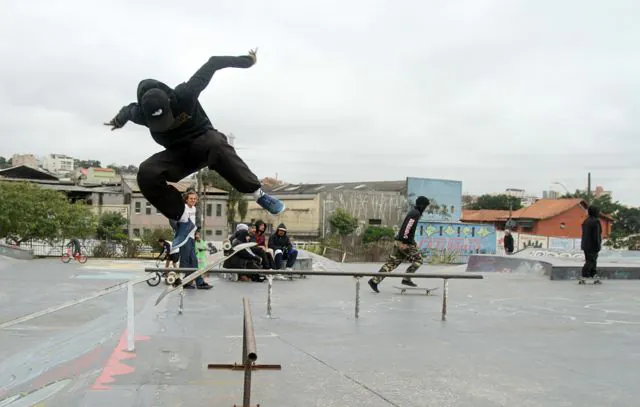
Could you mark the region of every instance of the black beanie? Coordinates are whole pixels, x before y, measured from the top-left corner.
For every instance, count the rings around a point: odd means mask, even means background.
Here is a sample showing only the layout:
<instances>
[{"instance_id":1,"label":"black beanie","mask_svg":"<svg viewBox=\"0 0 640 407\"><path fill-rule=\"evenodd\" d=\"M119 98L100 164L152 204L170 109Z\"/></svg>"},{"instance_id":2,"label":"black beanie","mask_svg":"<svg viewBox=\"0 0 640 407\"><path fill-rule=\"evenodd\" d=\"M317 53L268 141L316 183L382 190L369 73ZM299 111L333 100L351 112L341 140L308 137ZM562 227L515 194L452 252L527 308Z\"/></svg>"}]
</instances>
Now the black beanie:
<instances>
[{"instance_id":1,"label":"black beanie","mask_svg":"<svg viewBox=\"0 0 640 407\"><path fill-rule=\"evenodd\" d=\"M416 206L423 209L427 207L430 203L429 199L427 197L423 196L419 196L416 200Z\"/></svg>"}]
</instances>

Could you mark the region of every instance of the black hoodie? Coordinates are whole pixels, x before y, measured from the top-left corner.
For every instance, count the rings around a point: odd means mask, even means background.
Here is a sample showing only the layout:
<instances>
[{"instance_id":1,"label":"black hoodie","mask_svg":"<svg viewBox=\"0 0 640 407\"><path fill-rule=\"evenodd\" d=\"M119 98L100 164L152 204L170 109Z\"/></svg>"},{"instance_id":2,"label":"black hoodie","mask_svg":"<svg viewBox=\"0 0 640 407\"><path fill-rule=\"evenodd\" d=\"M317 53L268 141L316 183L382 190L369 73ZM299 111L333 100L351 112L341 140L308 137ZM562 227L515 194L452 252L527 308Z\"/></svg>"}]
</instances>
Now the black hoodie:
<instances>
[{"instance_id":1,"label":"black hoodie","mask_svg":"<svg viewBox=\"0 0 640 407\"><path fill-rule=\"evenodd\" d=\"M588 211L588 218L582 223L582 230L581 249L586 252L591 253L596 253L601 250L602 232L602 227L599 218L599 208L593 206L589 206Z\"/></svg>"},{"instance_id":2,"label":"black hoodie","mask_svg":"<svg viewBox=\"0 0 640 407\"><path fill-rule=\"evenodd\" d=\"M426 198L420 197L416 202L412 209L408 212L396 236L395 240L405 244L416 244L415 239L415 232L419 221L424 211L430 202Z\"/></svg>"},{"instance_id":3,"label":"black hoodie","mask_svg":"<svg viewBox=\"0 0 640 407\"><path fill-rule=\"evenodd\" d=\"M274 250L274 251L279 249L285 251L289 251L293 248L289 238L287 234L285 225L282 223L278 225L278 229L284 229L284 235L280 236L277 234L278 230L274 231L271 235L269 239L269 248Z\"/></svg>"},{"instance_id":4,"label":"black hoodie","mask_svg":"<svg viewBox=\"0 0 640 407\"><path fill-rule=\"evenodd\" d=\"M208 130L215 130L212 124L198 100L200 94L208 85L214 73L218 70L229 67L248 68L253 65L253 60L248 56L213 56L186 82L179 84L174 90L162 82L152 79L145 79L139 83L137 91L137 103L132 103L122 108L116 117L118 123L121 127L129 120L137 124L148 127L140 105L142 95L149 90L156 88L163 90L170 97L172 114L175 118L174 125L168 130L160 132L151 132L153 139L159 144L166 148L179 146L204 133Z\"/></svg>"},{"instance_id":5,"label":"black hoodie","mask_svg":"<svg viewBox=\"0 0 640 407\"><path fill-rule=\"evenodd\" d=\"M247 243L251 240L247 239L250 235L248 230L239 230L235 235L231 243L233 248L240 244ZM249 248L242 250L236 254L237 257L249 260L255 260L258 256L253 253Z\"/></svg>"}]
</instances>

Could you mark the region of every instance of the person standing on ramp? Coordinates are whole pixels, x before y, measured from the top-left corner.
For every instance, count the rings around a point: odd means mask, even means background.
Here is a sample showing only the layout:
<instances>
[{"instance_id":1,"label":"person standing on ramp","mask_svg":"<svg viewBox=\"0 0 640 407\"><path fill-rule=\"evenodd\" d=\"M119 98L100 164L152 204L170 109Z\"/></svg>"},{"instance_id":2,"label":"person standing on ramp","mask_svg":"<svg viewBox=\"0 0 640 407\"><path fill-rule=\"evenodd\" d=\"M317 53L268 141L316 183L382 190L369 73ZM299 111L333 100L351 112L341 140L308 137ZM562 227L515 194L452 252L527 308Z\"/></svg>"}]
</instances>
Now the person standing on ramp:
<instances>
[{"instance_id":1,"label":"person standing on ramp","mask_svg":"<svg viewBox=\"0 0 640 407\"><path fill-rule=\"evenodd\" d=\"M592 278L593 279L597 279L597 261L599 253L601 249L602 241L602 228L599 217L600 212L598 207L592 205L587 208L588 216L582 224L581 249L583 250L585 257L585 262L582 269L582 279Z\"/></svg>"},{"instance_id":2,"label":"person standing on ramp","mask_svg":"<svg viewBox=\"0 0 640 407\"><path fill-rule=\"evenodd\" d=\"M250 50L246 56L213 56L186 82L181 83L174 89L155 79L145 79L138 83L137 102L124 106L112 120L105 124L113 130L121 128L129 121L148 128L153 139L166 149L153 155L140 164L137 180L141 192L148 201L169 220L176 234L172 241L172 248L181 248L197 227L189 218L180 192L167 182L176 182L206 167L217 172L241 193L253 194L259 205L275 215L285 211L285 204L263 192L261 182L237 154L225 135L214 128L198 99L200 94L208 85L216 71L229 67L248 68L257 63L256 50Z\"/></svg>"},{"instance_id":3,"label":"person standing on ramp","mask_svg":"<svg viewBox=\"0 0 640 407\"><path fill-rule=\"evenodd\" d=\"M380 269L378 273L386 273L391 272L397 268L405 260L409 261L411 264L405 272L414 274L423 263L423 259L415 241L415 233L418 222L424 211L430 203L429 199L423 196L419 196L416 200L415 205L407 214L396 237L393 249L387 260ZM377 276L370 279L368 283L374 292L379 292L378 286L384 278L383 276ZM413 287L417 286L411 279L403 278L402 284Z\"/></svg>"}]
</instances>

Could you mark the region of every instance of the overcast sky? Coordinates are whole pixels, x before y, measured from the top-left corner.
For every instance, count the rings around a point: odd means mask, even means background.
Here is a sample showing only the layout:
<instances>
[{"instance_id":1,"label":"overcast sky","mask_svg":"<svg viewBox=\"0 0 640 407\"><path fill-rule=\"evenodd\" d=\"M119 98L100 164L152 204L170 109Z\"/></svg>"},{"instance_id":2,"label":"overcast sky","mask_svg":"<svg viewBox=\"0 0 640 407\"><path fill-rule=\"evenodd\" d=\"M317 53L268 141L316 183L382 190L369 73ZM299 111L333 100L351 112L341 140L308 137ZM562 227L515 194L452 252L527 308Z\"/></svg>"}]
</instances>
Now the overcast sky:
<instances>
[{"instance_id":1,"label":"overcast sky","mask_svg":"<svg viewBox=\"0 0 640 407\"><path fill-rule=\"evenodd\" d=\"M173 86L188 79L211 55L240 55L258 46L258 63L250 69L229 68L217 73L199 99L220 132L235 134L237 150L260 177L273 176L292 182L323 182L403 179L407 176L462 180L465 193L497 192L512 187L539 194L557 180L571 190L586 187L587 172L591 170L593 183L614 191L614 198L631 205L640 205L639 115L640 73L640 3L636 0L574 0L340 1L248 0L179 2L162 0L138 2L129 1L32 0L3 2L0 18L0 86L0 156L24 153L43 155L55 152L108 163L137 164L160 149L144 128L131 123L114 133L101 124L112 118L122 106L134 101L138 81L151 76Z\"/></svg>"}]
</instances>

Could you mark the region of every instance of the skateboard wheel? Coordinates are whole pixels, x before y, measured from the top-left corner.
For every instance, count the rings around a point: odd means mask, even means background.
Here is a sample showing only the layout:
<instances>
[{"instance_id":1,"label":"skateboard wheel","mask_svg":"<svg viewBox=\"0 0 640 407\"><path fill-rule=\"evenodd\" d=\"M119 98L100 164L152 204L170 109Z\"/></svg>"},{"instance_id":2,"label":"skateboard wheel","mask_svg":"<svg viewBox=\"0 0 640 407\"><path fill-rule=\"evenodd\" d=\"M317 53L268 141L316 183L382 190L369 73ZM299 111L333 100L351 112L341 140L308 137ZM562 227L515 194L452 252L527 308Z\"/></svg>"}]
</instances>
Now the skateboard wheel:
<instances>
[{"instance_id":1,"label":"skateboard wheel","mask_svg":"<svg viewBox=\"0 0 640 407\"><path fill-rule=\"evenodd\" d=\"M171 285L175 283L177 277L175 273L176 272L171 272L167 274L166 280L167 284Z\"/></svg>"},{"instance_id":2,"label":"skateboard wheel","mask_svg":"<svg viewBox=\"0 0 640 407\"><path fill-rule=\"evenodd\" d=\"M232 246L231 247L231 242L229 242L228 240L224 242L222 246L224 251L228 250L231 250Z\"/></svg>"}]
</instances>

